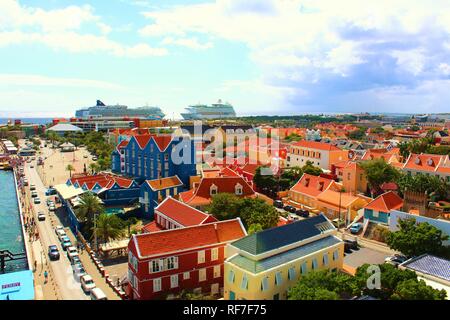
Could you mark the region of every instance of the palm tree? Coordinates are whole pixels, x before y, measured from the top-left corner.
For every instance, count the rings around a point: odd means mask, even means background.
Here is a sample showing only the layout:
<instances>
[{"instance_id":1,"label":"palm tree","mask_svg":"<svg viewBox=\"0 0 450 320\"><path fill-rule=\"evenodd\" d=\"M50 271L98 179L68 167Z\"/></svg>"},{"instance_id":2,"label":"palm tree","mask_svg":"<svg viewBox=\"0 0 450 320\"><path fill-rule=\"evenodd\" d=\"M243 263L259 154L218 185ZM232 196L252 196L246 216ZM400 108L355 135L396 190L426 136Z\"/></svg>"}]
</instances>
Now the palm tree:
<instances>
[{"instance_id":1,"label":"palm tree","mask_svg":"<svg viewBox=\"0 0 450 320\"><path fill-rule=\"evenodd\" d=\"M99 215L104 212L104 207L100 201L100 199L91 192L87 192L80 196L80 203L79 207L75 211L77 218L81 221L85 221L86 225L85 227L88 232L92 231L92 227L95 215Z\"/></svg>"},{"instance_id":2,"label":"palm tree","mask_svg":"<svg viewBox=\"0 0 450 320\"><path fill-rule=\"evenodd\" d=\"M99 168L97 164L95 163L90 163L89 166L90 171L91 169L91 174L93 175L94 173L98 171Z\"/></svg>"},{"instance_id":3,"label":"palm tree","mask_svg":"<svg viewBox=\"0 0 450 320\"><path fill-rule=\"evenodd\" d=\"M71 165L70 164L66 166L66 171L69 171L70 175L70 179L72 176L72 171L73 171L76 169Z\"/></svg>"},{"instance_id":4,"label":"palm tree","mask_svg":"<svg viewBox=\"0 0 450 320\"><path fill-rule=\"evenodd\" d=\"M115 215L110 215L103 213L97 217L95 227L92 228L93 232L93 236L97 236L97 238L102 239L103 243L107 243L111 240L119 239L123 234L123 223L121 219Z\"/></svg>"}]
</instances>

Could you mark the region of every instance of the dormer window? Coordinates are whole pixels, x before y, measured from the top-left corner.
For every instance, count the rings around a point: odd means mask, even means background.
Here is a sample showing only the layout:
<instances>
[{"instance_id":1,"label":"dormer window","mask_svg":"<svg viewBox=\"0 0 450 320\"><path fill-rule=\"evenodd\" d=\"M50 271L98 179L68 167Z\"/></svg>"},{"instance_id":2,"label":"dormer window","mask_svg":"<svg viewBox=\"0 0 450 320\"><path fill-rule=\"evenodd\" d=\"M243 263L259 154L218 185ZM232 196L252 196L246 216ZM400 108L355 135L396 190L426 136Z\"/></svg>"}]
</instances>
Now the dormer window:
<instances>
[{"instance_id":1,"label":"dormer window","mask_svg":"<svg viewBox=\"0 0 450 320\"><path fill-rule=\"evenodd\" d=\"M432 159L429 159L427 163L428 163L429 166L433 166L434 163Z\"/></svg>"},{"instance_id":2,"label":"dormer window","mask_svg":"<svg viewBox=\"0 0 450 320\"><path fill-rule=\"evenodd\" d=\"M420 160L421 159L417 158L416 157L415 164L419 165L420 164Z\"/></svg>"},{"instance_id":3,"label":"dormer window","mask_svg":"<svg viewBox=\"0 0 450 320\"><path fill-rule=\"evenodd\" d=\"M217 194L218 192L218 188L217 186L213 184L212 186L211 184L210 191L210 195L212 196Z\"/></svg>"},{"instance_id":4,"label":"dormer window","mask_svg":"<svg viewBox=\"0 0 450 320\"><path fill-rule=\"evenodd\" d=\"M319 182L318 186L318 190L321 191L323 191L324 183L325 182Z\"/></svg>"},{"instance_id":5,"label":"dormer window","mask_svg":"<svg viewBox=\"0 0 450 320\"><path fill-rule=\"evenodd\" d=\"M235 190L235 194L238 195L242 195L243 193L243 188L241 184L240 186L239 182L237 185L236 183Z\"/></svg>"},{"instance_id":6,"label":"dormer window","mask_svg":"<svg viewBox=\"0 0 450 320\"><path fill-rule=\"evenodd\" d=\"M306 180L305 178L305 182L304 184L307 188L309 185L310 179L308 178Z\"/></svg>"}]
</instances>

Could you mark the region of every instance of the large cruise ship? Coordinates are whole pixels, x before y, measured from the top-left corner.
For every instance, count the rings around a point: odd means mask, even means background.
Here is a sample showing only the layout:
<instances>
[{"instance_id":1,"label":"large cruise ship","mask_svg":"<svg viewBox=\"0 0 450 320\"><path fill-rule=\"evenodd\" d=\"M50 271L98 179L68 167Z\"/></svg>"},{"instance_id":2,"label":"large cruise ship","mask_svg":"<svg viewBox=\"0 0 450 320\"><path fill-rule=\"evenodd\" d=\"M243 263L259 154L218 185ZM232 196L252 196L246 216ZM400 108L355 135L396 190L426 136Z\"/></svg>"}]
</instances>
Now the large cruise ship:
<instances>
[{"instance_id":1,"label":"large cruise ship","mask_svg":"<svg viewBox=\"0 0 450 320\"><path fill-rule=\"evenodd\" d=\"M106 117L135 117L151 119L162 119L165 115L159 107L151 107L147 106L138 108L128 108L128 106L122 105L105 105L102 101L98 100L96 106L91 107L77 110L75 115L77 118Z\"/></svg>"},{"instance_id":2,"label":"large cruise ship","mask_svg":"<svg viewBox=\"0 0 450 320\"><path fill-rule=\"evenodd\" d=\"M232 118L236 117L235 111L232 105L228 103L223 103L221 99L218 102L211 105L204 105L202 104L192 105L186 108L187 113L181 113L182 117L186 120L216 119L227 118Z\"/></svg>"}]
</instances>

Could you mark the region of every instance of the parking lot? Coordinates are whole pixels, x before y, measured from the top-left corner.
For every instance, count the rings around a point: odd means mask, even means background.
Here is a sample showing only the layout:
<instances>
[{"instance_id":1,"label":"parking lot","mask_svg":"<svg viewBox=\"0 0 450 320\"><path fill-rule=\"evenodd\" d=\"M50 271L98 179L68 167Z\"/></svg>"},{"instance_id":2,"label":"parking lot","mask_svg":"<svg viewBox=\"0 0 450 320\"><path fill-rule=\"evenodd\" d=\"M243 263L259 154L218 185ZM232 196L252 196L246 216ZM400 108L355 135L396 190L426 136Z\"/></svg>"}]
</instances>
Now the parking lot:
<instances>
[{"instance_id":1,"label":"parking lot","mask_svg":"<svg viewBox=\"0 0 450 320\"><path fill-rule=\"evenodd\" d=\"M388 254L369 248L365 247L361 247L357 250L352 250L352 253L345 253L344 260L345 265L355 269L362 265L366 263L371 264L380 264L384 263L385 258L389 256Z\"/></svg>"}]
</instances>

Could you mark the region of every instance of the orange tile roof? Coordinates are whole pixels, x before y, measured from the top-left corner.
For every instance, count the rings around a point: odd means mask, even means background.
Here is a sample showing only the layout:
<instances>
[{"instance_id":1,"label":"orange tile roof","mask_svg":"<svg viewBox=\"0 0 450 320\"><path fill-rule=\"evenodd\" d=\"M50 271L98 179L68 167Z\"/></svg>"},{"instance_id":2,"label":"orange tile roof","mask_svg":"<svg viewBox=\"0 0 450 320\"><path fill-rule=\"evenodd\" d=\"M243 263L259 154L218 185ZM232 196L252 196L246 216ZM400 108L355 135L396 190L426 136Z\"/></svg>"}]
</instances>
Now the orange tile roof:
<instances>
[{"instance_id":1,"label":"orange tile roof","mask_svg":"<svg viewBox=\"0 0 450 320\"><path fill-rule=\"evenodd\" d=\"M150 140L153 136L154 135L149 134L145 134L143 135L135 135L134 138L137 142L140 148L143 149L144 149Z\"/></svg>"},{"instance_id":2,"label":"orange tile roof","mask_svg":"<svg viewBox=\"0 0 450 320\"><path fill-rule=\"evenodd\" d=\"M179 176L174 176L170 177L152 180L146 180L146 182L152 189L153 190L158 191L156 190L161 190L169 188L171 188L183 185L182 181L177 177Z\"/></svg>"},{"instance_id":3,"label":"orange tile roof","mask_svg":"<svg viewBox=\"0 0 450 320\"><path fill-rule=\"evenodd\" d=\"M242 177L238 176L225 176L221 177L203 177L198 185L195 189L180 193L180 199L185 202L191 205L202 205L210 203L211 198L211 188L214 184L217 188L217 193L230 193L235 194L235 186L239 183L242 187L243 191L241 197L255 196L255 192L251 187Z\"/></svg>"},{"instance_id":4,"label":"orange tile roof","mask_svg":"<svg viewBox=\"0 0 450 320\"><path fill-rule=\"evenodd\" d=\"M160 228L156 223L156 221L153 221L143 226L142 231L145 232L149 233L152 232L156 232L164 230L165 229Z\"/></svg>"},{"instance_id":5,"label":"orange tile roof","mask_svg":"<svg viewBox=\"0 0 450 320\"><path fill-rule=\"evenodd\" d=\"M129 188L134 180L117 176L110 175L106 174L100 174L96 175L90 175L80 176L70 179L73 186L76 182L81 188L85 184L88 189L90 190L97 184L104 188L110 188L116 183L123 188Z\"/></svg>"},{"instance_id":6,"label":"orange tile roof","mask_svg":"<svg viewBox=\"0 0 450 320\"><path fill-rule=\"evenodd\" d=\"M315 149L329 151L335 151L342 150L337 147L331 144L323 143L324 142L308 141L303 140L292 144L292 146L304 147L305 148Z\"/></svg>"},{"instance_id":7,"label":"orange tile roof","mask_svg":"<svg viewBox=\"0 0 450 320\"><path fill-rule=\"evenodd\" d=\"M410 154L408 159L404 166L405 169L418 170L431 172L435 172L440 163L444 160L445 156L432 154Z\"/></svg>"},{"instance_id":8,"label":"orange tile roof","mask_svg":"<svg viewBox=\"0 0 450 320\"><path fill-rule=\"evenodd\" d=\"M347 208L354 202L359 198L348 193L342 192L342 193L332 190L326 190L319 195L317 196L317 200L319 200L322 204L326 204L325 206L331 205L338 208L340 203L341 208Z\"/></svg>"},{"instance_id":9,"label":"orange tile roof","mask_svg":"<svg viewBox=\"0 0 450 320\"><path fill-rule=\"evenodd\" d=\"M164 151L170 143L172 140L172 136L170 135L162 135L158 136L153 136L153 139L157 145L160 151Z\"/></svg>"},{"instance_id":10,"label":"orange tile roof","mask_svg":"<svg viewBox=\"0 0 450 320\"><path fill-rule=\"evenodd\" d=\"M217 221L217 219L212 216L207 214L188 205L182 202L176 200L171 197L167 197L164 201L159 204L155 209L156 212L159 212L185 227L203 224L203 223Z\"/></svg>"},{"instance_id":11,"label":"orange tile roof","mask_svg":"<svg viewBox=\"0 0 450 320\"><path fill-rule=\"evenodd\" d=\"M215 245L226 242L230 242L241 238L247 235L247 234L241 223L239 218L235 219L183 228L162 231L142 234L133 236L128 246L135 245L140 258L155 256L172 253L176 251L193 250L193 249L210 245Z\"/></svg>"},{"instance_id":12,"label":"orange tile roof","mask_svg":"<svg viewBox=\"0 0 450 320\"><path fill-rule=\"evenodd\" d=\"M395 192L389 191L379 196L369 203L365 208L368 209L384 212L388 213L392 210L396 210L402 207L403 205L403 199L399 197Z\"/></svg>"},{"instance_id":13,"label":"orange tile roof","mask_svg":"<svg viewBox=\"0 0 450 320\"><path fill-rule=\"evenodd\" d=\"M321 193L329 188L331 185L335 183L334 180L318 176L311 175L304 173L300 179L290 190L301 193L310 197L317 197Z\"/></svg>"}]
</instances>

